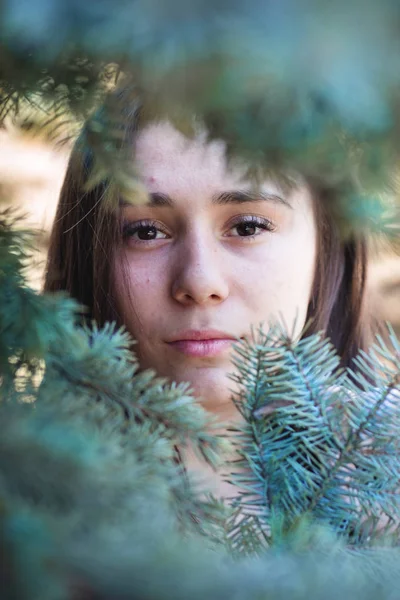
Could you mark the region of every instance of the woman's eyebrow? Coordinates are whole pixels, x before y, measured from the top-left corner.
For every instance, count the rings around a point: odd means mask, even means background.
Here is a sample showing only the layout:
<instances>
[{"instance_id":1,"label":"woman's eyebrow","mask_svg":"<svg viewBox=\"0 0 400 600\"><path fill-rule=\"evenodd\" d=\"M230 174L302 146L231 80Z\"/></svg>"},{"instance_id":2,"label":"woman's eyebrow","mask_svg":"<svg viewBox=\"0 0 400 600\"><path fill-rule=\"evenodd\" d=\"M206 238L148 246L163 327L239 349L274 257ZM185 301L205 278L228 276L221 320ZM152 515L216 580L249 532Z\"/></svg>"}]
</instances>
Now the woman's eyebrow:
<instances>
[{"instance_id":1,"label":"woman's eyebrow","mask_svg":"<svg viewBox=\"0 0 400 600\"><path fill-rule=\"evenodd\" d=\"M291 209L294 207L284 198L276 194L257 191L232 191L230 192L225 192L214 196L212 200L213 204L221 205L230 204L240 204L244 203L265 201L275 203L282 204Z\"/></svg>"},{"instance_id":2,"label":"woman's eyebrow","mask_svg":"<svg viewBox=\"0 0 400 600\"><path fill-rule=\"evenodd\" d=\"M148 193L149 201L144 205L154 207L174 207L174 202L170 196L157 192L153 193ZM129 207L133 205L131 202L127 201L120 197L119 204L120 207Z\"/></svg>"},{"instance_id":3,"label":"woman's eyebrow","mask_svg":"<svg viewBox=\"0 0 400 600\"><path fill-rule=\"evenodd\" d=\"M172 207L174 206L174 202L171 197L166 194L156 192L154 193L149 193L149 203L147 203L151 206L157 207L161 207L165 206Z\"/></svg>"},{"instance_id":4,"label":"woman's eyebrow","mask_svg":"<svg viewBox=\"0 0 400 600\"><path fill-rule=\"evenodd\" d=\"M258 191L259 192L243 191L230 191L217 194L212 197L212 205L239 204L264 201L281 204L291 209L294 207L284 198L276 194L269 193ZM157 192L149 193L149 201L147 205L153 207L174 207L174 201L169 195ZM130 203L120 199L120 206L130 206Z\"/></svg>"},{"instance_id":5,"label":"woman's eyebrow","mask_svg":"<svg viewBox=\"0 0 400 600\"><path fill-rule=\"evenodd\" d=\"M240 204L244 203L265 201L282 204L289 208L293 208L291 204L284 198L276 194L268 193L259 191L255 192L249 191L228 191L212 196L212 205ZM149 194L150 201L149 205L158 207L167 206L171 207L175 204L170 196L158 192Z\"/></svg>"}]
</instances>

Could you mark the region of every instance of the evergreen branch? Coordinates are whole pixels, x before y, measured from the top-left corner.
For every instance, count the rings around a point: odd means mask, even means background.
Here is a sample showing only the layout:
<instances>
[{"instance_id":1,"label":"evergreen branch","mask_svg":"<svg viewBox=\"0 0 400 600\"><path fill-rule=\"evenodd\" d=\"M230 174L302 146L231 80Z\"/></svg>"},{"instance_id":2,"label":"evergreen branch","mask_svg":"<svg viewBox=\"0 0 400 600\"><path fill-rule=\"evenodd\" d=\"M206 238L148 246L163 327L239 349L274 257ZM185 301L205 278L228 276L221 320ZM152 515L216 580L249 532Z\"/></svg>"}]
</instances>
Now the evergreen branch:
<instances>
[{"instance_id":1,"label":"evergreen branch","mask_svg":"<svg viewBox=\"0 0 400 600\"><path fill-rule=\"evenodd\" d=\"M337 444L337 437L327 422L323 423L318 398L323 385L330 388L336 386L340 376L331 374L339 362L327 342L308 338L294 348L279 328L270 331L269 336L262 339L263 344L256 347L259 352L262 347L262 369L257 370L258 385L262 392L262 402L257 402L255 412L249 409L256 404L245 393L240 393L249 410L241 409L242 414L247 416L250 426L246 433L253 436L253 446L247 449L243 444L243 429L239 429L239 440L237 446L243 448L243 453L239 450L244 459L240 467L250 469L247 480L243 475L240 480L233 478L239 487L245 483L250 488L246 496L252 493L256 496L260 494L260 480L264 485L262 501L265 518L277 503L286 503L284 490L286 485L289 498L298 495L297 485L293 488L295 477L293 472L291 478L285 479L284 473L277 480L277 474L283 467L283 462L293 455L295 461L307 461L297 466L307 478L309 484L315 487L314 475L307 466L308 461L318 461L318 447L327 450L332 441L335 449ZM271 415L295 415L295 420L292 424L290 416L284 426L279 422L279 416L274 420ZM307 442L312 449L311 454L303 445L305 431L310 432ZM248 364L254 360L254 351L247 356L245 370L249 370ZM301 361L293 357L295 349L301 357ZM295 444L296 437L293 433L297 428L299 444ZM328 366L321 376L321 363ZM243 386L244 379L240 377L235 380ZM301 504L297 496L296 513ZM306 493L303 484L300 499ZM275 494L274 489L279 490L279 502ZM306 365L307 375L302 368L302 364ZM310 354L314 362L310 368ZM317 458L310 459L313 451ZM315 377L313 381L310 377L310 373ZM257 456L253 451L258 448Z\"/></svg>"},{"instance_id":2,"label":"evergreen branch","mask_svg":"<svg viewBox=\"0 0 400 600\"><path fill-rule=\"evenodd\" d=\"M398 498L398 482L400 475L397 461L400 414L398 406L387 402L398 383L399 364L385 372L385 377L376 388L370 384L361 395L351 382L351 378L338 370L339 361L330 343L316 335L294 344L284 331L278 328L262 339L262 350L256 346L254 350L242 344L236 364L240 374L233 379L242 387L237 404L246 422L237 429L236 446L241 459L233 465L236 470L231 479L241 490L233 505L241 507L245 514L257 514L269 528L273 514L283 514L286 526L282 529L289 533L302 516L313 514L315 519L327 522L351 541L356 533L361 536L362 523L376 517L375 529L368 524L368 536L363 534L363 543L370 543L383 533L379 526L379 517L387 515L393 525L400 517ZM375 358L366 359L364 355L359 362L360 373L354 375L354 379L364 383L371 380L370 364ZM262 390L262 403L254 399L254 385L249 389L247 381L256 372L258 377L257 391ZM393 433L389 434L380 428L389 415L394 420ZM254 368L256 351L263 355L263 370ZM377 416L383 405L386 409L379 422ZM388 349L380 346L381 353L390 357Z\"/></svg>"},{"instance_id":3,"label":"evergreen branch","mask_svg":"<svg viewBox=\"0 0 400 600\"><path fill-rule=\"evenodd\" d=\"M222 437L218 437L213 431L221 426L220 422L205 411L195 399L190 392L188 384L168 384L160 378L154 378L153 385L144 387L145 375L139 374L135 377L133 396L136 400L131 403L133 413L139 420L148 419L154 422L163 423L166 429L166 435L179 446L184 448L190 441L196 454L214 468L221 462L222 456L227 451L228 445Z\"/></svg>"},{"instance_id":4,"label":"evergreen branch","mask_svg":"<svg viewBox=\"0 0 400 600\"><path fill-rule=\"evenodd\" d=\"M176 0L166 8L163 3L128 3L123 0L85 3L84 7L75 2L32 2L31 10L15 0L0 6L0 33L2 62L0 66L0 114L18 113L22 99L26 97L41 108L54 99L63 98L61 113L80 125L104 100L104 93L120 83L132 82L143 91L149 111L155 119L175 114L178 127L185 128L188 113L202 116L212 138L227 139L229 156L242 155L260 170L272 172L283 181L290 170L313 176L327 188L336 188L341 199L337 207L344 230L367 227L395 234L394 219L382 208L392 200L377 191L393 185L392 171L398 164L398 130L390 125L397 122L399 83L385 57L397 55L397 38L392 26L398 17L398 7L390 0L377 10L373 2L368 2L368 11L376 17L378 31L386 31L385 42L371 43L375 28L357 27L356 43L345 37L345 52L322 52L324 60L310 72L309 58L315 55L315 44L324 46L322 32L327 21L340 23L331 29L341 34L344 15L358 25L358 7L336 6L333 14L327 5L316 8L313 2L305 2L301 16L294 11L254 3L243 21L242 5L235 1L220 16L220 7L207 2L207 19L202 2L184 6ZM135 196L134 186L127 161L123 168L112 152L108 153L110 163L105 160L110 130L97 138L92 148L99 157L97 164L107 173L115 173L128 197ZM280 51L270 25L277 20L283 50L293 45L293 12L298 36L302 30L303 53ZM347 94L349 72L361 84L350 98ZM382 64L379 81L371 64ZM360 56L374 54L374 61L361 61ZM107 104L116 107L115 97Z\"/></svg>"},{"instance_id":5,"label":"evergreen branch","mask_svg":"<svg viewBox=\"0 0 400 600\"><path fill-rule=\"evenodd\" d=\"M214 467L225 443L206 429L217 425L188 392L188 385L166 384L165 380L156 377L152 371L138 372L138 365L132 354L132 340L127 332L122 329L116 331L114 325L107 324L101 331L94 324L91 330L82 331L79 347L77 343L77 331L69 341L65 340L62 346L52 348L47 360L47 367L42 386L50 386L64 379L66 387L73 386L78 390L85 390L97 402L101 399L121 407L127 420L147 421L157 428L162 424L164 433L175 445L182 446L190 440L208 462ZM64 351L70 346L67 359Z\"/></svg>"},{"instance_id":6,"label":"evergreen branch","mask_svg":"<svg viewBox=\"0 0 400 600\"><path fill-rule=\"evenodd\" d=\"M79 388L85 388L94 398L112 402L121 407L127 420L131 420L133 416L129 405L125 398L130 389L132 379L137 369L137 364L133 360L130 351L131 340L129 334L122 329L116 330L115 324L106 324L100 331L94 323L92 330L74 331L72 336L64 336L64 348L59 348L58 343L54 347L50 347L46 362L46 373L41 387L52 385L54 381L64 379L73 386ZM65 359L65 347L69 347L68 360Z\"/></svg>"},{"instance_id":7,"label":"evergreen branch","mask_svg":"<svg viewBox=\"0 0 400 600\"><path fill-rule=\"evenodd\" d=\"M262 540L269 540L265 536L261 523L257 518L258 506L254 507L254 499L251 508L254 515L249 515L245 509L247 498L259 498L262 509L269 505L270 501L269 494L269 472L263 455L262 438L262 426L260 421L251 421L251 415L258 409L264 398L265 390L262 374L266 364L265 358L268 346L272 341L272 336L266 336L260 331L260 343L256 344L254 333L252 333L253 344L246 340L242 341L234 347L238 357L232 360L238 372L231 376L232 380L240 386L240 392L232 398L235 405L244 419L244 424L239 428L232 428L231 431L237 434L233 439L233 444L240 458L235 460L234 467L235 471L228 476L227 481L237 486L240 490L233 504L237 511L235 518L228 523L228 535L232 549L236 551L243 547L241 521L245 528L244 534L246 541L246 552L251 548L259 550L262 546ZM252 474L247 474L246 469L249 465Z\"/></svg>"},{"instance_id":8,"label":"evergreen branch","mask_svg":"<svg viewBox=\"0 0 400 600\"><path fill-rule=\"evenodd\" d=\"M231 554L235 557L251 556L264 554L266 549L271 545L272 539L265 530L261 521L256 515L244 513L242 507L234 509L232 513L226 522L228 548Z\"/></svg>"}]
</instances>

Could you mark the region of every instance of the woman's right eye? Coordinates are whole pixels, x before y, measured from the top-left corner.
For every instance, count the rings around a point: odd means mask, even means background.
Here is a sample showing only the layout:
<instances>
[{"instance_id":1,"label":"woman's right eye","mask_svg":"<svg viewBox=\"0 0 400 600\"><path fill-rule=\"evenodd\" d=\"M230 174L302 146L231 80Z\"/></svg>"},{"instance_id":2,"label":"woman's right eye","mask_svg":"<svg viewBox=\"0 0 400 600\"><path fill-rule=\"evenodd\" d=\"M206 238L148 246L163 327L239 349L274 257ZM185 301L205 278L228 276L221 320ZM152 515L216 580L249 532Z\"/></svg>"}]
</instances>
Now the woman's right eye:
<instances>
[{"instance_id":1,"label":"woman's right eye","mask_svg":"<svg viewBox=\"0 0 400 600\"><path fill-rule=\"evenodd\" d=\"M151 242L155 240L166 239L170 236L163 230L160 223L149 221L141 221L139 222L125 222L122 229L124 241L129 241L132 243L137 244Z\"/></svg>"}]
</instances>

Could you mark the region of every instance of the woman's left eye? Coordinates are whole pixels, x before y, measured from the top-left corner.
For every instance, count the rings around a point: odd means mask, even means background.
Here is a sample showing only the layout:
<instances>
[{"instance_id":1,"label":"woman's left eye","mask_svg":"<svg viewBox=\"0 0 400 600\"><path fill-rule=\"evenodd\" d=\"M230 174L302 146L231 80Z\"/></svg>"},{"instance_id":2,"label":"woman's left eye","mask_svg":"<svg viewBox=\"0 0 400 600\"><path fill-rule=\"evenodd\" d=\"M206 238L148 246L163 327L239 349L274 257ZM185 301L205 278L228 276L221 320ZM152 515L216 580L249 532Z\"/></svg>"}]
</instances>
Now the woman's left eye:
<instances>
[{"instance_id":1,"label":"woman's left eye","mask_svg":"<svg viewBox=\"0 0 400 600\"><path fill-rule=\"evenodd\" d=\"M264 218L253 216L246 217L241 217L234 222L230 224L230 231L236 231L228 237L254 237L261 234L263 231L267 231L272 232L276 229L273 223L269 220Z\"/></svg>"}]
</instances>

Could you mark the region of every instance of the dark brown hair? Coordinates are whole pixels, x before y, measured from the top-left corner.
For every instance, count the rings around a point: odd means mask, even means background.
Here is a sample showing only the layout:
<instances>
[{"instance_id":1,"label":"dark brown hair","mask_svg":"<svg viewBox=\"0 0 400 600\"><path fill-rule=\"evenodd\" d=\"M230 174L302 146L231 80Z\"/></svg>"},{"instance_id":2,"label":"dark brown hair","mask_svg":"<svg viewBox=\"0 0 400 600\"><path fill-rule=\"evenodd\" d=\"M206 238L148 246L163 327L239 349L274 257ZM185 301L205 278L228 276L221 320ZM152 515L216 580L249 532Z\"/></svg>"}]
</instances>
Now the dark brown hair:
<instances>
[{"instance_id":1,"label":"dark brown hair","mask_svg":"<svg viewBox=\"0 0 400 600\"><path fill-rule=\"evenodd\" d=\"M108 182L101 183L89 191L85 191L85 186L92 168L92 161L90 152L82 141L84 134L73 149L62 188L51 236L44 290L53 291L64 290L88 309L87 318L96 320L100 326L107 321L115 321L122 326L122 319L117 309L113 283L112 260L114 248L121 242L120 226L117 212L105 209L103 200L108 190ZM317 260L315 278L307 318L312 320L307 335L324 330L338 351L343 367L350 366L357 352L366 347L370 338L370 325L365 313L365 295L367 256L366 240L354 237L343 240L332 211L338 191L333 187L327 187L313 179L308 182L314 197L317 227ZM134 136L141 126L140 108L124 107L127 120L123 143L133 145Z\"/></svg>"},{"instance_id":2,"label":"dark brown hair","mask_svg":"<svg viewBox=\"0 0 400 600\"><path fill-rule=\"evenodd\" d=\"M338 198L339 190L314 180L308 181L314 197L317 231L317 262L312 294L307 316L312 322L307 334L323 331L332 342L341 358L342 367L350 367L354 358L361 349L366 350L372 340L373 323L367 311L366 298L366 287L368 252L366 237L354 234L343 239L335 214Z\"/></svg>"}]
</instances>

